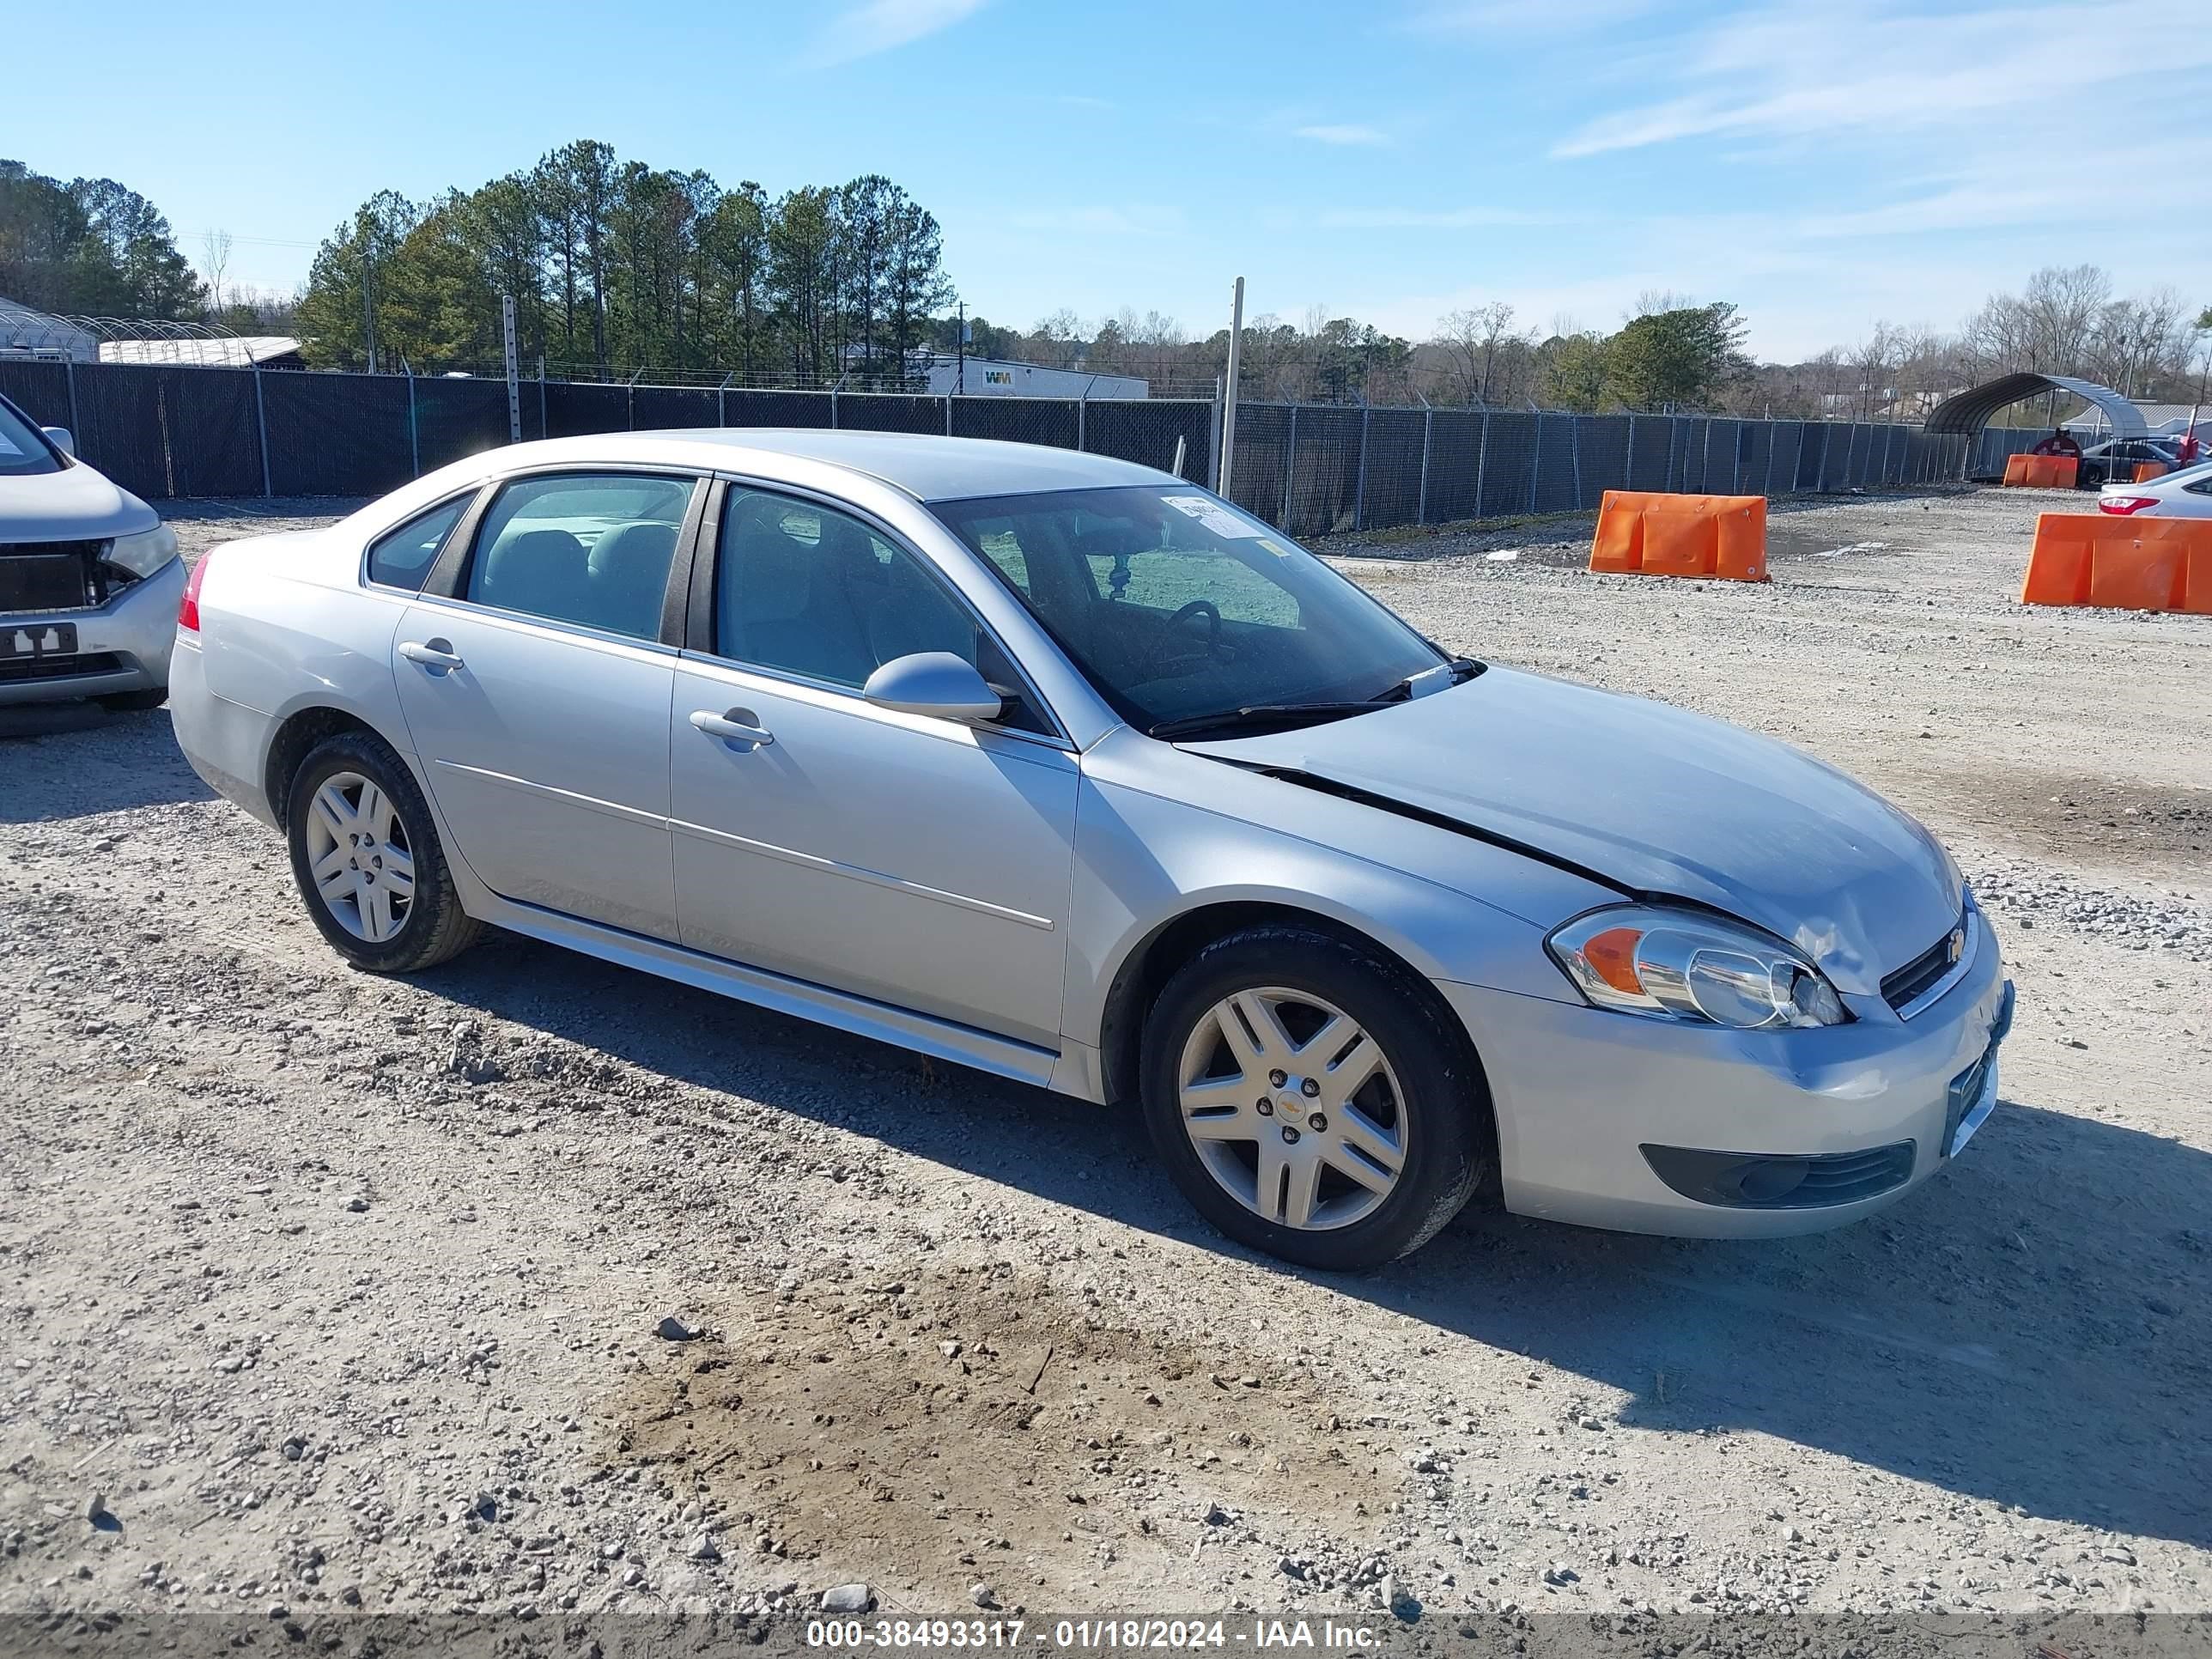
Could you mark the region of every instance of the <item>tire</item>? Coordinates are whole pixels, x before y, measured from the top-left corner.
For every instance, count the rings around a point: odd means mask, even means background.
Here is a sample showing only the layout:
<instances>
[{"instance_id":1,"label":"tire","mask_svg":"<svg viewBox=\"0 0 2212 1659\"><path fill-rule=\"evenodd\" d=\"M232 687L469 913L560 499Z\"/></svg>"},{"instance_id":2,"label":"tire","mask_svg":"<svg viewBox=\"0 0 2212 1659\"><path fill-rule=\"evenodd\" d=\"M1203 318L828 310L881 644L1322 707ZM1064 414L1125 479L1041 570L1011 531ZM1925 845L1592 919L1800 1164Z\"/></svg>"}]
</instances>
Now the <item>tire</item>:
<instances>
[{"instance_id":1,"label":"tire","mask_svg":"<svg viewBox=\"0 0 2212 1659\"><path fill-rule=\"evenodd\" d=\"M1494 1142L1487 1089L1471 1046L1426 985L1370 945L1306 926L1273 923L1240 931L1205 947L1166 982L1146 1018L1140 1054L1140 1101L1156 1152L1182 1194L1215 1226L1239 1243L1304 1266L1333 1272L1369 1269L1417 1249L1462 1210L1486 1177ZM1298 1065L1264 1066L1289 1041ZM1365 1076L1344 1101L1342 1077ZM1226 1019L1242 1021L1242 1052ZM1325 1036L1332 1016L1350 1023ZM1280 1184L1266 1190L1280 1159Z\"/></svg>"},{"instance_id":2,"label":"tire","mask_svg":"<svg viewBox=\"0 0 2212 1659\"><path fill-rule=\"evenodd\" d=\"M166 704L169 693L166 685L100 696L94 700L103 708L112 712L121 713L149 711Z\"/></svg>"},{"instance_id":3,"label":"tire","mask_svg":"<svg viewBox=\"0 0 2212 1659\"><path fill-rule=\"evenodd\" d=\"M483 925L462 910L427 802L405 764L383 740L367 732L347 732L322 741L307 753L295 773L287 797L287 833L293 872L310 915L331 947L356 968L384 974L411 973L447 961L478 940ZM346 862L329 870L339 896L329 898L316 878L316 863L334 854ZM411 892L402 896L396 878L402 857L412 866ZM361 824L365 843L340 845L349 823ZM324 808L325 786L335 786L336 802ZM347 891L357 860L361 878Z\"/></svg>"}]
</instances>

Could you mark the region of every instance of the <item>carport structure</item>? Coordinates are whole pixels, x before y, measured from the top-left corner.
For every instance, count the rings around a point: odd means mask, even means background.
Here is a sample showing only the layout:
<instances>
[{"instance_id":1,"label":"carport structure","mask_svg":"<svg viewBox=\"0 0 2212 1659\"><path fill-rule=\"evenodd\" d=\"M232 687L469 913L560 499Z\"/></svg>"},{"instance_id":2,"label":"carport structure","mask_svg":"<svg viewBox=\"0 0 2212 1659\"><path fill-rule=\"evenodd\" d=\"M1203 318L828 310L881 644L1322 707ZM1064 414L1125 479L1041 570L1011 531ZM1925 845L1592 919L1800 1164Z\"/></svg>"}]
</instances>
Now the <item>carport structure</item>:
<instances>
[{"instance_id":1,"label":"carport structure","mask_svg":"<svg viewBox=\"0 0 2212 1659\"><path fill-rule=\"evenodd\" d=\"M2148 437L2148 428L2137 405L2118 391L2082 379L2017 371L1954 394L1936 405L1928 415L1923 430L1929 435L1958 434L1966 437L1965 471L1968 477L1998 476L2013 447L2000 445L1994 454L1982 439L1990 420L2002 408L2053 392L2066 392L2087 402L2104 415L2114 440ZM2022 429L2019 435L2025 439L2042 435L2036 429Z\"/></svg>"}]
</instances>

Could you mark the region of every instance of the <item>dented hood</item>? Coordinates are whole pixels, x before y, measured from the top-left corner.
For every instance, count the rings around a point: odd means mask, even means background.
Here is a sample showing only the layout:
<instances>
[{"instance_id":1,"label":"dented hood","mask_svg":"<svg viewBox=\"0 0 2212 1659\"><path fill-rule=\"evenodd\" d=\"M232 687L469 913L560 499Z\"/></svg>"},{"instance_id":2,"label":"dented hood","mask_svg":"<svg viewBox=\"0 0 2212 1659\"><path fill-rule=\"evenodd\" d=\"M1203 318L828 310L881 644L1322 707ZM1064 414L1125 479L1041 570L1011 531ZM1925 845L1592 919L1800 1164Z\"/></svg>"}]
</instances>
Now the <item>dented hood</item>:
<instances>
[{"instance_id":1,"label":"dented hood","mask_svg":"<svg viewBox=\"0 0 2212 1659\"><path fill-rule=\"evenodd\" d=\"M1356 717L1265 736L1182 745L1200 753L1343 785L1567 862L1632 894L1689 900L1735 915L1796 945L1847 993L1877 994L1881 978L1923 952L1956 922L1963 896L1955 865L1918 823L1843 773L1784 743L1658 702L1494 667L1458 687Z\"/></svg>"}]
</instances>

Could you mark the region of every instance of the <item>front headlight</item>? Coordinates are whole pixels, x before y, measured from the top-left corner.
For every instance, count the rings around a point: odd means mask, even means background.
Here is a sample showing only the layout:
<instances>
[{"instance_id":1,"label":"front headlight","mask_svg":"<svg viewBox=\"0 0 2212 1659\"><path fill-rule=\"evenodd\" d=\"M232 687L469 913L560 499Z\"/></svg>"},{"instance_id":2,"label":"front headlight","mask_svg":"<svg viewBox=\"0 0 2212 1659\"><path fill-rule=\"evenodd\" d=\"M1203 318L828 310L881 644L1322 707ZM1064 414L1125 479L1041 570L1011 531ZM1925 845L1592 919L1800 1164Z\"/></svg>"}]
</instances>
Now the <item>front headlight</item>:
<instances>
[{"instance_id":1,"label":"front headlight","mask_svg":"<svg viewBox=\"0 0 2212 1659\"><path fill-rule=\"evenodd\" d=\"M146 532L113 538L105 556L105 562L141 579L153 575L178 556L178 544L173 531L164 522Z\"/></svg>"},{"instance_id":2,"label":"front headlight","mask_svg":"<svg viewBox=\"0 0 2212 1659\"><path fill-rule=\"evenodd\" d=\"M1632 1014L1747 1030L1805 1028L1840 1024L1850 1018L1834 988L1816 968L1782 942L1753 929L1692 911L1631 905L1595 911L1557 929L1546 942L1554 959L1593 1006Z\"/></svg>"}]
</instances>

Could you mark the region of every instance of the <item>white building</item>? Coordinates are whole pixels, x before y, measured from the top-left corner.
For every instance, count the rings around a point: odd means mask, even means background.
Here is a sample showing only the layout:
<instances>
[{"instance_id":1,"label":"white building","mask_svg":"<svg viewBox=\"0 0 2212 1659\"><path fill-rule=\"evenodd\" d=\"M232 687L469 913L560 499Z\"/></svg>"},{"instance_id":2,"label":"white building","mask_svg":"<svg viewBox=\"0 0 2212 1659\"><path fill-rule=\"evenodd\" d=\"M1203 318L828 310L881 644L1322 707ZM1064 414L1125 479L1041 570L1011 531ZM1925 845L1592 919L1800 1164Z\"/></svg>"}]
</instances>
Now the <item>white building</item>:
<instances>
[{"instance_id":1,"label":"white building","mask_svg":"<svg viewBox=\"0 0 2212 1659\"><path fill-rule=\"evenodd\" d=\"M961 392L969 395L1024 396L1060 398L1140 399L1149 397L1148 384L1144 379L969 356L963 361L955 356L940 354L931 356L927 363L927 391L934 396Z\"/></svg>"}]
</instances>

